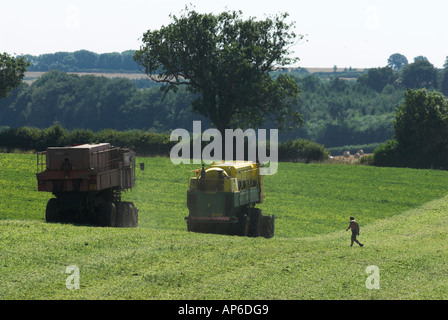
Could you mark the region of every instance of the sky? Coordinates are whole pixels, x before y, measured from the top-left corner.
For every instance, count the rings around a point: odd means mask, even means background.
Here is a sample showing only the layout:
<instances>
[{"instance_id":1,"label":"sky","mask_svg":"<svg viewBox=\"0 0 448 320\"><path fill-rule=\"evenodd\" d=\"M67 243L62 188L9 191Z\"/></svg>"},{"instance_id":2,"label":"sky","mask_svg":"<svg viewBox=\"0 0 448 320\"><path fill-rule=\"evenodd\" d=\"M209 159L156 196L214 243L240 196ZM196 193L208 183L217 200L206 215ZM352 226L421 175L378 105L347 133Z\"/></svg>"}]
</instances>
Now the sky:
<instances>
[{"instance_id":1,"label":"sky","mask_svg":"<svg viewBox=\"0 0 448 320\"><path fill-rule=\"evenodd\" d=\"M289 21L296 23L295 33L304 35L304 39L297 42L292 49L295 56L301 58L297 66L304 68L320 67L359 68L386 67L388 58L395 53L403 54L411 63L416 56L425 56L436 67L441 68L448 55L448 0L442 0L306 0L187 0L70 0L33 0L11 1L1 0L0 5L0 52L6 52L12 55L27 54L36 55L61 51L72 52L83 49L99 53L119 52L140 47L142 34L149 29L154 30L171 23L170 14L178 15L190 3L199 12L216 14L226 10L241 10L244 16L262 19L269 15L287 12Z\"/></svg>"}]
</instances>

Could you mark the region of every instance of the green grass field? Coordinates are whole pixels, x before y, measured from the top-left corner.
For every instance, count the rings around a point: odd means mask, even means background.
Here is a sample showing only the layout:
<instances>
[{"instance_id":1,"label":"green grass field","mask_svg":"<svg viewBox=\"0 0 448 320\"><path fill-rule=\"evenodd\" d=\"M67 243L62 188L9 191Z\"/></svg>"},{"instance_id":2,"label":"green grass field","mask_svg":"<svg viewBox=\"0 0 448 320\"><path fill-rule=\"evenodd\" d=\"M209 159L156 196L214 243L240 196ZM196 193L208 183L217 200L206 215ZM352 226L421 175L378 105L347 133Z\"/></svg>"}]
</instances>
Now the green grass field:
<instances>
[{"instance_id":1,"label":"green grass field","mask_svg":"<svg viewBox=\"0 0 448 320\"><path fill-rule=\"evenodd\" d=\"M188 212L186 206L187 172L196 165L173 165L167 158L139 158L138 162L145 162L145 171L137 173L137 186L122 197L139 207L139 227L135 229L101 228L63 224L48 224L44 222L45 205L51 194L37 192L35 155L0 154L0 299L331 299L448 299L448 247L448 171L366 167L355 165L320 165L280 163L277 174L265 178L266 201L260 206L266 214L277 215L275 237L271 239L188 233L184 219ZM350 247L350 233L345 231L352 214L361 224L360 240L365 247ZM66 289L66 267L75 264L80 271L80 290ZM368 289L366 268L373 265L378 267L380 289Z\"/></svg>"}]
</instances>

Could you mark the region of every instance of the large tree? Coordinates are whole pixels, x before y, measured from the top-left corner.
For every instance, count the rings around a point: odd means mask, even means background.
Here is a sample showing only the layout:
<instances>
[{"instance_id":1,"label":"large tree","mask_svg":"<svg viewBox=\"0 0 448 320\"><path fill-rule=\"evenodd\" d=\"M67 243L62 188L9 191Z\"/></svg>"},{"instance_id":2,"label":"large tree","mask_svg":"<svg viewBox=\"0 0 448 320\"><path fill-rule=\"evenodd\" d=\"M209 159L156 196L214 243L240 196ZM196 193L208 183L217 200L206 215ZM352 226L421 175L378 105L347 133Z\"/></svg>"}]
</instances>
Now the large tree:
<instances>
[{"instance_id":1,"label":"large tree","mask_svg":"<svg viewBox=\"0 0 448 320\"><path fill-rule=\"evenodd\" d=\"M427 60L417 57L414 62L410 64L403 68L401 79L404 86L408 89L431 88L437 88L437 69Z\"/></svg>"},{"instance_id":2,"label":"large tree","mask_svg":"<svg viewBox=\"0 0 448 320\"><path fill-rule=\"evenodd\" d=\"M440 92L429 92L425 89L409 90L405 93L404 103L397 108L394 123L395 137L401 152L407 159L405 161L413 167L425 168L432 166L436 168L448 168L448 101Z\"/></svg>"},{"instance_id":3,"label":"large tree","mask_svg":"<svg viewBox=\"0 0 448 320\"><path fill-rule=\"evenodd\" d=\"M441 91L444 95L448 97L448 56L447 56L443 66L444 67L443 74L441 82Z\"/></svg>"},{"instance_id":4,"label":"large tree","mask_svg":"<svg viewBox=\"0 0 448 320\"><path fill-rule=\"evenodd\" d=\"M397 53L393 54L388 58L388 66L392 68L394 70L399 71L403 69L407 64L408 66L408 61L406 57L404 55Z\"/></svg>"},{"instance_id":5,"label":"large tree","mask_svg":"<svg viewBox=\"0 0 448 320\"><path fill-rule=\"evenodd\" d=\"M157 30L150 30L143 34L141 49L136 52L134 59L143 67L150 78L165 84L162 88L167 92L171 90L176 91L179 86L186 86L189 91L198 95L192 104L192 110L209 118L216 128L222 132L227 128L238 127L258 127L271 118L281 130L288 125L302 125L302 119L299 113L292 110L299 94L298 85L289 75L281 74L275 78L270 75L271 71L297 62L298 58L291 57L290 46L303 37L294 33L294 23L286 23L287 14L278 15L259 21L254 18L242 19L242 12L227 11L217 15L209 14L202 14L187 8L180 16L170 15L172 23Z\"/></svg>"},{"instance_id":6,"label":"large tree","mask_svg":"<svg viewBox=\"0 0 448 320\"><path fill-rule=\"evenodd\" d=\"M391 67L386 67L382 68L373 68L368 70L367 74L361 75L357 81L362 84L366 85L372 88L378 92L382 91L386 85L392 84L397 80L397 76Z\"/></svg>"},{"instance_id":7,"label":"large tree","mask_svg":"<svg viewBox=\"0 0 448 320\"><path fill-rule=\"evenodd\" d=\"M6 53L0 54L0 99L7 96L11 90L17 87L21 84L23 79L25 75L26 69L30 64L22 57L14 58Z\"/></svg>"}]
</instances>

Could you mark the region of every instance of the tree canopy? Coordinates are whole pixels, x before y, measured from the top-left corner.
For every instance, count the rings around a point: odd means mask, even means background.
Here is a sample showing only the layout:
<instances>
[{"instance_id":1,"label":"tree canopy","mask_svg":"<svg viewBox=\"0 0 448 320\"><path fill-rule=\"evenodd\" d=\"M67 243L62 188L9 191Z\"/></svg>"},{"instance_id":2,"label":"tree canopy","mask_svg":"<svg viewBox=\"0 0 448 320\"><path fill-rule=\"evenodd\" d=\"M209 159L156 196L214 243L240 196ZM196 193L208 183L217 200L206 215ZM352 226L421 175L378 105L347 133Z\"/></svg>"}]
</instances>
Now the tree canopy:
<instances>
[{"instance_id":1,"label":"tree canopy","mask_svg":"<svg viewBox=\"0 0 448 320\"><path fill-rule=\"evenodd\" d=\"M395 70L402 70L407 64L408 66L408 61L406 57L404 55L397 53L393 54L388 58L388 66Z\"/></svg>"},{"instance_id":2,"label":"tree canopy","mask_svg":"<svg viewBox=\"0 0 448 320\"><path fill-rule=\"evenodd\" d=\"M20 85L25 75L26 69L30 64L23 58L16 58L12 57L6 53L2 53L4 54L0 54L0 99L7 96L13 88L14 89Z\"/></svg>"},{"instance_id":3,"label":"tree canopy","mask_svg":"<svg viewBox=\"0 0 448 320\"><path fill-rule=\"evenodd\" d=\"M201 14L187 8L180 17L171 14L172 23L157 30L150 30L143 34L141 49L136 52L134 59L143 67L150 78L165 85L161 88L166 92L177 90L179 86L186 86L187 90L198 95L192 104L192 110L208 118L221 131L234 126L247 127L256 127L262 125L269 118L275 122L279 128L285 128L287 124L302 125L302 119L299 113L291 111L300 93L297 84L290 76L282 74L275 79L269 75L270 71L296 62L298 58L290 57L290 46L300 37L293 32L294 23L286 23L287 13L258 21L253 18L242 20L242 12L227 11L217 15L209 14Z\"/></svg>"},{"instance_id":4,"label":"tree canopy","mask_svg":"<svg viewBox=\"0 0 448 320\"><path fill-rule=\"evenodd\" d=\"M79 50L74 52L59 52L42 54L37 56L27 54L22 57L31 63L27 70L44 72L54 70L58 70L66 72L96 72L100 71L105 72L139 72L139 66L133 59L136 50L129 50L121 52L102 53L100 54L86 50Z\"/></svg>"},{"instance_id":5,"label":"tree canopy","mask_svg":"<svg viewBox=\"0 0 448 320\"><path fill-rule=\"evenodd\" d=\"M437 70L426 58L422 57L416 57L412 63L403 68L402 75L402 82L404 86L408 89L429 88L433 88L437 87Z\"/></svg>"},{"instance_id":6,"label":"tree canopy","mask_svg":"<svg viewBox=\"0 0 448 320\"><path fill-rule=\"evenodd\" d=\"M399 75L396 75L391 67L385 67L383 68L373 68L368 70L367 74L361 75L357 81L361 83L370 87L380 93L384 88L388 84L392 85L397 79Z\"/></svg>"},{"instance_id":7,"label":"tree canopy","mask_svg":"<svg viewBox=\"0 0 448 320\"><path fill-rule=\"evenodd\" d=\"M405 93L405 101L397 110L394 124L395 134L395 138L405 154L412 157L417 167L425 167L429 164L436 166L447 166L448 162L448 100L441 93L435 92L429 92L423 89L417 90L410 90Z\"/></svg>"},{"instance_id":8,"label":"tree canopy","mask_svg":"<svg viewBox=\"0 0 448 320\"><path fill-rule=\"evenodd\" d=\"M403 103L397 108L394 123L395 136L393 140L389 140L385 145L375 150L374 164L378 165L423 168L448 169L448 100L439 92L430 92L425 89L413 90L411 89L405 92L405 98Z\"/></svg>"}]
</instances>

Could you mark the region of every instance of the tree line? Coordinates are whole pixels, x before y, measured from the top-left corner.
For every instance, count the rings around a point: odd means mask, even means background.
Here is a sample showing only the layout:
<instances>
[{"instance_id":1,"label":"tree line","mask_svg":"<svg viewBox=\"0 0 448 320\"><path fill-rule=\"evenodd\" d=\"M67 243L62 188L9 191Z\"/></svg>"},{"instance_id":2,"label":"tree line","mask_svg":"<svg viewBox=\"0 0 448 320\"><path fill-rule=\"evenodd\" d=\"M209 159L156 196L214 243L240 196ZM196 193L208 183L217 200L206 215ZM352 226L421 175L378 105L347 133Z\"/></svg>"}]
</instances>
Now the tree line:
<instances>
[{"instance_id":1,"label":"tree line","mask_svg":"<svg viewBox=\"0 0 448 320\"><path fill-rule=\"evenodd\" d=\"M115 146L128 147L134 150L140 156L164 156L169 157L171 150L179 141L170 141L170 135L165 133L157 133L140 130L130 130L120 131L109 129L101 130L97 132L87 129L78 129L70 130L64 129L61 125L57 124L48 128L42 129L31 127L11 128L0 131L0 151L14 152L17 151L44 151L47 147L77 145L77 144L108 142ZM293 140L289 140L279 144L278 149L278 161L302 161L308 163L314 161L322 161L328 158L329 154L322 145L303 139L297 139ZM194 155L193 144L193 136L190 139L190 156ZM201 151L209 142L207 141L201 141ZM248 157L248 148L246 139L245 144L245 156ZM270 154L270 147L268 143L267 148L267 153Z\"/></svg>"},{"instance_id":2,"label":"tree line","mask_svg":"<svg viewBox=\"0 0 448 320\"><path fill-rule=\"evenodd\" d=\"M171 93L164 96L157 86L144 90L139 90L133 81L125 78L116 78L112 79L92 75L80 76L59 71L52 71L43 75L31 85L25 84L11 92L8 97L0 100L0 125L14 127L31 126L41 128L46 128L58 123L68 130L82 128L97 131L108 128L117 130L140 129L153 131L164 132L191 124L193 120L201 120L207 123L207 119L191 113L189 105L192 97L181 91L177 94Z\"/></svg>"},{"instance_id":3,"label":"tree line","mask_svg":"<svg viewBox=\"0 0 448 320\"><path fill-rule=\"evenodd\" d=\"M178 91L169 92L160 90L161 85L153 81L145 80L137 82L122 78L110 79L102 77L74 75L55 70L44 75L31 85L24 84L11 92L9 97L0 100L0 127L14 127L31 126L41 128L46 128L57 123L70 130L80 128L96 131L105 129L124 130L136 129L154 132L168 132L176 128L190 128L193 120L203 120L205 126L210 125L210 119L192 112L191 104L199 96L180 87ZM355 79L347 80L346 75L358 71L346 70L342 73L310 74L305 68L298 71L288 72L301 90L299 99L291 110L300 114L304 121L305 126L280 132L281 141L292 140L301 138L317 142L335 150L341 146L357 145L374 146L393 137L394 133L393 121L395 109L403 101L405 89L424 88L448 94L448 62L442 70L437 69L424 57L415 57L413 63L408 63L406 58L398 53L389 58L387 67L373 68L361 73ZM86 57L90 56L90 67L98 63L100 55L89 53L82 49L76 56L85 58L84 67L89 67ZM273 79L281 77L285 70L280 69L269 73ZM276 128L276 123L267 121L263 127L268 128ZM53 57L59 56L61 61L70 55L61 55L57 53ZM134 51L125 53L130 57Z\"/></svg>"},{"instance_id":4,"label":"tree line","mask_svg":"<svg viewBox=\"0 0 448 320\"><path fill-rule=\"evenodd\" d=\"M210 119L192 112L191 103L195 98L195 94L188 92L184 88L165 94L157 83L147 80L151 85L141 85L131 80L123 78L110 79L93 75L81 76L54 70L43 75L31 85L25 84L13 90L8 98L0 99L0 126L18 128L24 126L47 128L57 123L69 130L81 128L96 132L104 129L125 130L137 129L154 132L168 132L177 128L190 129L194 120L202 120L203 127L210 126ZM301 90L299 102L292 108L303 116L304 126L280 132L280 141L292 140L299 138L310 140L322 144L327 148L351 145L373 145L391 139L394 134L393 120L395 110L403 100L407 86L405 69L398 71L388 66L380 68L371 69L354 80L348 81L338 77L328 80L320 76L304 72L291 74ZM447 71L434 69L436 76L432 83L424 79L416 87L425 86L430 90L443 91L442 83ZM267 122L265 128L276 128L275 123ZM421 62L409 64L411 69L421 66ZM272 72L271 77L277 77L282 72Z\"/></svg>"},{"instance_id":5,"label":"tree line","mask_svg":"<svg viewBox=\"0 0 448 320\"><path fill-rule=\"evenodd\" d=\"M123 78L110 79L91 75L80 76L59 71L52 71L43 75L31 85L24 84L12 91L9 97L0 100L0 125L15 128L26 126L45 128L57 123L70 130L81 128L97 131L105 129L124 130L136 129L157 132L169 132L177 128L191 129L193 120L201 120L204 127L210 126L210 120L203 116L193 113L190 105L196 96L182 88L176 93L170 92L165 95L160 89L160 85L155 84L147 89L139 89L134 81ZM392 122L393 110L402 98L402 91L392 86L380 93L365 86L343 80L324 81L312 75L295 78L302 91L299 103L292 108L301 113L304 119L304 127L280 132L280 140L303 138L321 143L328 147L357 144L363 144L387 141L393 134ZM275 123L268 122L263 127L268 129L277 127Z\"/></svg>"},{"instance_id":6,"label":"tree line","mask_svg":"<svg viewBox=\"0 0 448 320\"><path fill-rule=\"evenodd\" d=\"M355 80L348 81L343 79L335 74L329 79L318 77L313 74L297 75L296 78L302 91L300 103L297 108L302 115L306 125L289 135L300 135L323 144L331 148L347 145L358 145L369 144L374 145L392 138L395 132L394 125L395 111L403 101L406 91L412 89L425 89L442 93L448 96L448 57L443 69L437 69L430 63L426 57L420 56L414 58L414 62L409 63L403 55L393 53L388 60L388 65L384 67L372 68L363 73Z\"/></svg>"},{"instance_id":7,"label":"tree line","mask_svg":"<svg viewBox=\"0 0 448 320\"><path fill-rule=\"evenodd\" d=\"M60 52L37 55L32 55L28 54L23 56L30 64L27 71L45 71L58 70L68 72L93 72L97 71L110 72L139 72L139 65L132 59L136 50L129 50L119 53L120 52L104 53L100 54L86 50L79 50L74 52Z\"/></svg>"}]
</instances>

